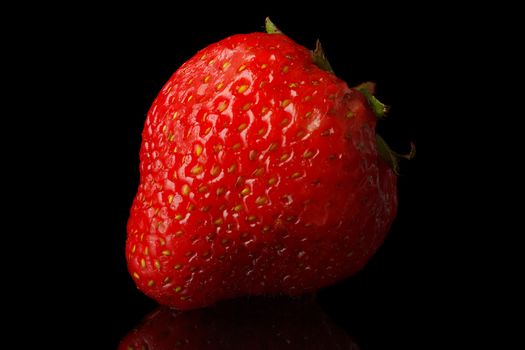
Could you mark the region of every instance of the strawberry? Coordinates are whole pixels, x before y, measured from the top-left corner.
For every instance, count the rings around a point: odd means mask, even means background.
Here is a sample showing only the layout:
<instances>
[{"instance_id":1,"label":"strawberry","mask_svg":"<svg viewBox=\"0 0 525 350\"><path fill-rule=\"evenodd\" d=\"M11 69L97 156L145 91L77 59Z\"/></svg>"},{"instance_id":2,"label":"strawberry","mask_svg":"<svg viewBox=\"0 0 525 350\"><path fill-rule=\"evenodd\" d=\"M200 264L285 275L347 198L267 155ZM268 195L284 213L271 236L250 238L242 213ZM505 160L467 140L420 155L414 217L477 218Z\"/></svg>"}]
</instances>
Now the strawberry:
<instances>
[{"instance_id":1,"label":"strawberry","mask_svg":"<svg viewBox=\"0 0 525 350\"><path fill-rule=\"evenodd\" d=\"M355 349L359 348L352 338L330 320L319 305L309 300L257 299L242 299L220 303L209 308L186 311L181 311L163 307L158 308L144 318L142 322L122 339L119 345L118 350L143 349L155 350L182 349Z\"/></svg>"},{"instance_id":2,"label":"strawberry","mask_svg":"<svg viewBox=\"0 0 525 350\"><path fill-rule=\"evenodd\" d=\"M140 154L140 184L132 206L127 228L126 256L130 273L139 289L160 303L182 309L202 307L220 300L242 295L283 294L296 295L332 284L361 270L381 244L396 214L396 155L375 132L376 121L386 109L373 95L374 85L369 83L353 89L334 75L319 45L313 53L292 41L267 21L268 32L231 36L202 50L178 69L161 90L147 115Z\"/></svg>"}]
</instances>

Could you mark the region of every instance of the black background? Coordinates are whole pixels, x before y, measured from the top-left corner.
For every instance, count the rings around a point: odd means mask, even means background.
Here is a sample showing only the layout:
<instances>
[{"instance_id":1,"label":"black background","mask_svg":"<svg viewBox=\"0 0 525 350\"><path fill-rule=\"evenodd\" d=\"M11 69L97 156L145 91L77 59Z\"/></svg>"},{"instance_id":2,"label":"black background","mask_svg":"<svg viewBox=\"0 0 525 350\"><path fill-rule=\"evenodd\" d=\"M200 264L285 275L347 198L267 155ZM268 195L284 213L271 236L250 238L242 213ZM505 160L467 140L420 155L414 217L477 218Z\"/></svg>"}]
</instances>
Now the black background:
<instances>
[{"instance_id":1,"label":"black background","mask_svg":"<svg viewBox=\"0 0 525 350\"><path fill-rule=\"evenodd\" d=\"M377 98L391 106L390 116L378 128L395 150L406 153L410 141L416 142L417 159L402 163L399 181L399 214L385 243L363 271L357 275L318 292L318 300L330 317L356 339L362 349L427 348L449 342L453 328L442 317L454 286L447 273L453 253L444 250L443 242L451 233L442 218L457 215L452 206L435 210L435 198L441 197L449 175L441 161L451 137L442 129L443 97L438 93L447 79L447 62L455 58L459 33L451 33L455 18L440 19L433 8L415 9L417 15L410 15L397 8L397 15L386 10L379 13L371 3L369 8L345 10L302 8L301 12L241 7L241 16L224 9L203 13L193 9L168 9L160 7L136 8L132 11L101 9L78 9L54 24L49 20L49 29L32 33L33 41L46 43L46 50L34 67L43 74L41 79L59 86L51 92L52 113L42 124L46 132L39 135L43 147L35 150L48 170L41 180L49 184L40 197L42 216L55 231L60 253L45 255L50 267L39 277L50 289L64 313L63 321L72 337L111 350L156 304L137 291L126 269L124 253L125 228L130 206L138 184L138 158L142 129L146 114L157 93L177 68L200 49L229 35L263 30L264 17L270 16L280 29L300 44L312 48L319 37L336 74L351 86L367 81L377 82Z\"/></svg>"}]
</instances>

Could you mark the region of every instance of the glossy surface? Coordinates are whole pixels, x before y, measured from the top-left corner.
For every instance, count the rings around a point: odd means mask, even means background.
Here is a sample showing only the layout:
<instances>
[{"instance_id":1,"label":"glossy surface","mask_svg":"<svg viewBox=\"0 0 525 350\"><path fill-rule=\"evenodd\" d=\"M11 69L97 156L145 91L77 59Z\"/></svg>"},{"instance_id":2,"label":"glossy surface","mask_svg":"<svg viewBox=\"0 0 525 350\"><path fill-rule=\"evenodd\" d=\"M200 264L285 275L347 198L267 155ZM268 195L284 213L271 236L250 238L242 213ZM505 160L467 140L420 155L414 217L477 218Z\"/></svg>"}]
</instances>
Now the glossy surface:
<instances>
[{"instance_id":1,"label":"glossy surface","mask_svg":"<svg viewBox=\"0 0 525 350\"><path fill-rule=\"evenodd\" d=\"M230 37L201 51L178 70L163 88L151 108L145 123L141 153L141 179L128 224L127 257L129 270L139 288L161 303L184 309L209 305L218 300L245 294L298 294L331 284L360 270L381 244L396 213L397 200L394 173L378 158L375 146L375 118L364 96L331 74L313 65L309 51L282 35L256 33Z\"/></svg>"},{"instance_id":2,"label":"glossy surface","mask_svg":"<svg viewBox=\"0 0 525 350\"><path fill-rule=\"evenodd\" d=\"M241 299L221 303L213 307L183 312L164 307L159 307L144 318L141 323L121 340L118 350L214 349L334 349L357 350L359 348L353 339L331 321L319 305L312 300L299 299L292 300L282 299Z\"/></svg>"}]
</instances>

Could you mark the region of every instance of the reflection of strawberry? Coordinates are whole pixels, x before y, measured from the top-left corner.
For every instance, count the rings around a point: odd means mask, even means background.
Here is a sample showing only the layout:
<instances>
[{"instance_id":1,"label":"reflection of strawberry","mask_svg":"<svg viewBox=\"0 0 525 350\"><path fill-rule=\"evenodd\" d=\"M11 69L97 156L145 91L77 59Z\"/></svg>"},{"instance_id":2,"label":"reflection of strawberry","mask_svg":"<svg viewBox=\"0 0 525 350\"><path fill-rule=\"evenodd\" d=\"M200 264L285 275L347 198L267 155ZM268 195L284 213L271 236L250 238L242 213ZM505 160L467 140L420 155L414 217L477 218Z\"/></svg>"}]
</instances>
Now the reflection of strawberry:
<instances>
[{"instance_id":1,"label":"reflection of strawberry","mask_svg":"<svg viewBox=\"0 0 525 350\"><path fill-rule=\"evenodd\" d=\"M396 213L396 177L393 170L380 156L394 164L395 156L375 133L376 120L384 111L384 106L373 97L373 83L351 89L333 74L319 46L313 54L278 31L274 34L258 33L232 36L201 51L182 66L165 85L153 104L146 119L140 156L141 182L131 210L126 251L129 270L139 288L160 303L184 309L209 305L218 300L245 294L298 294L331 284L360 270L382 243Z\"/></svg>"},{"instance_id":2,"label":"reflection of strawberry","mask_svg":"<svg viewBox=\"0 0 525 350\"><path fill-rule=\"evenodd\" d=\"M164 307L160 307L145 318L140 325L123 338L119 346L118 350L141 349L158 350L173 349L358 349L357 345L344 331L333 324L318 305L312 301L279 299L240 299L221 303L209 308L182 312Z\"/></svg>"}]
</instances>

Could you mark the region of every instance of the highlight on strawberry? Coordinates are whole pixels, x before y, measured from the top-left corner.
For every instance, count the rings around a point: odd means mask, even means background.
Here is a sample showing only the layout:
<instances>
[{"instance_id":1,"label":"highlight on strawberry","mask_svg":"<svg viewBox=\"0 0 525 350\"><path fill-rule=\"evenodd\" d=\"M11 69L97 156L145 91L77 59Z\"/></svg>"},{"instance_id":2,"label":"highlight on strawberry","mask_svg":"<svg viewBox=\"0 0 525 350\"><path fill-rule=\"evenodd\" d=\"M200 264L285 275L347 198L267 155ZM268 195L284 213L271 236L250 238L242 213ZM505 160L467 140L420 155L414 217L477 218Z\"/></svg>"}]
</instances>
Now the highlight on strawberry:
<instances>
[{"instance_id":1,"label":"highlight on strawberry","mask_svg":"<svg viewBox=\"0 0 525 350\"><path fill-rule=\"evenodd\" d=\"M127 225L126 257L130 274L140 290L161 304L181 309L197 308L242 295L297 295L316 290L346 278L361 270L381 245L396 215L398 158L411 158L413 153L403 156L393 152L376 132L376 124L388 110L374 95L375 85L367 82L353 89L335 75L319 43L312 52L283 34L270 20L266 21L267 32L234 35L204 48L180 67L166 83L151 106L144 127L140 152L140 182Z\"/></svg>"}]
</instances>

